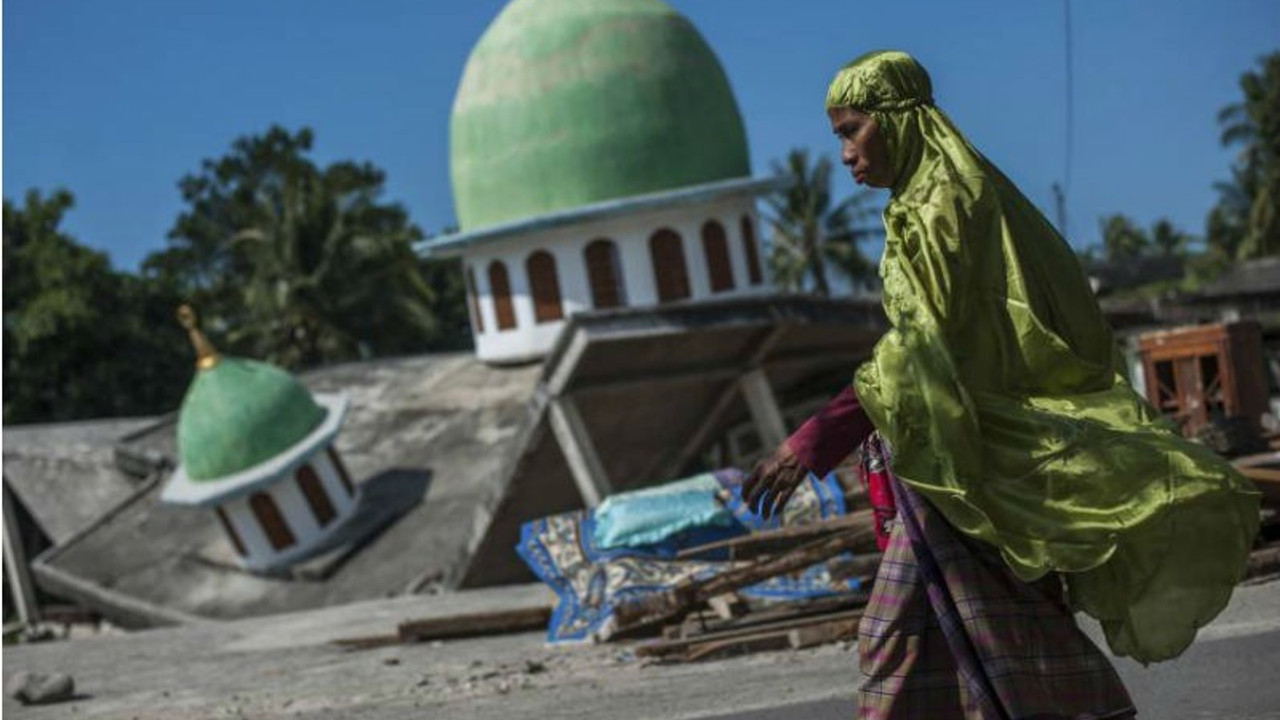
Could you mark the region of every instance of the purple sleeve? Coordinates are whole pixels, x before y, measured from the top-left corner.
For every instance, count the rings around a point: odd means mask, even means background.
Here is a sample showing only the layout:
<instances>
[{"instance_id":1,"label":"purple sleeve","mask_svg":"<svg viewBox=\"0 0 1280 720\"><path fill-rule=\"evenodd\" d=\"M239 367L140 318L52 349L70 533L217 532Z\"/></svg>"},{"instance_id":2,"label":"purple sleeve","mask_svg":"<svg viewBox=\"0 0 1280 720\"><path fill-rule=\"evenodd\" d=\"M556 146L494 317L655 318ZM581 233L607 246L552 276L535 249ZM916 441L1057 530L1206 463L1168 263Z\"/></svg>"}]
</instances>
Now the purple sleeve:
<instances>
[{"instance_id":1,"label":"purple sleeve","mask_svg":"<svg viewBox=\"0 0 1280 720\"><path fill-rule=\"evenodd\" d=\"M853 387L848 386L821 410L814 415L786 440L786 444L791 451L810 472L821 477L827 474L860 445L873 430L873 426L862 407Z\"/></svg>"}]
</instances>

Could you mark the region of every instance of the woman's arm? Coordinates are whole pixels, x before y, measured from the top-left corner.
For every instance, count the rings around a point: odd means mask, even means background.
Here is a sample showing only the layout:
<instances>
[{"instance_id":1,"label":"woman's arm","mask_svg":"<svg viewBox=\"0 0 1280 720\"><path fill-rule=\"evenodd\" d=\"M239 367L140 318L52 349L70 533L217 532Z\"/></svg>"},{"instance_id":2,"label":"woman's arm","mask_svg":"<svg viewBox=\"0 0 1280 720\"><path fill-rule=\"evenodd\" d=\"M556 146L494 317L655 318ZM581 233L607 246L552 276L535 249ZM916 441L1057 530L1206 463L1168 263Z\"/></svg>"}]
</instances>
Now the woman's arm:
<instances>
[{"instance_id":1,"label":"woman's arm","mask_svg":"<svg viewBox=\"0 0 1280 720\"><path fill-rule=\"evenodd\" d=\"M810 472L823 477L861 444L874 429L851 386L847 388L807 421L771 455L760 462L743 484L742 496L748 507L761 516L767 518L779 513L798 486Z\"/></svg>"},{"instance_id":2,"label":"woman's arm","mask_svg":"<svg viewBox=\"0 0 1280 720\"><path fill-rule=\"evenodd\" d=\"M853 386L848 386L786 440L787 447L808 470L819 477L826 475L861 444L874 428L861 405Z\"/></svg>"}]
</instances>

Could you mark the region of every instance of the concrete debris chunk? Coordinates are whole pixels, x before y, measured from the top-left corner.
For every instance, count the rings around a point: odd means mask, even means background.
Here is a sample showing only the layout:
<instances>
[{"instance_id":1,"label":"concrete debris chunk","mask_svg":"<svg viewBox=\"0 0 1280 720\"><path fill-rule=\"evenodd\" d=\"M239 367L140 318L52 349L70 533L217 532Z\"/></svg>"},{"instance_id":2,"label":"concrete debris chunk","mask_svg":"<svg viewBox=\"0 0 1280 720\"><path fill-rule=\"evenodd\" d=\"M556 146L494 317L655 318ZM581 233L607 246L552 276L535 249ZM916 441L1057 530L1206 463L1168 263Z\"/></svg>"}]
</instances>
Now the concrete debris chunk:
<instances>
[{"instance_id":1,"label":"concrete debris chunk","mask_svg":"<svg viewBox=\"0 0 1280 720\"><path fill-rule=\"evenodd\" d=\"M71 676L63 673L42 674L23 671L10 676L5 683L5 691L7 695L25 705L49 704L73 699L75 691L74 681Z\"/></svg>"}]
</instances>

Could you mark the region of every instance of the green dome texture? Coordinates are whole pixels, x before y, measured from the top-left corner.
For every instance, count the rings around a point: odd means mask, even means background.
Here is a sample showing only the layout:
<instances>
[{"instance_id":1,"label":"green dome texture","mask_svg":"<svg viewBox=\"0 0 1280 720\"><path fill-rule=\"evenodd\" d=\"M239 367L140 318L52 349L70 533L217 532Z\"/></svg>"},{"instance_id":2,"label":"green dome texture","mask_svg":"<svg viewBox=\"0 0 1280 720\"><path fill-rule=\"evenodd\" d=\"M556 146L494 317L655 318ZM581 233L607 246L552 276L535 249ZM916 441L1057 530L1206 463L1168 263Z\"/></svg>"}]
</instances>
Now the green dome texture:
<instances>
[{"instance_id":1,"label":"green dome texture","mask_svg":"<svg viewBox=\"0 0 1280 720\"><path fill-rule=\"evenodd\" d=\"M212 481L240 472L279 455L303 439L324 420L325 413L302 384L282 370L265 363L223 356L211 369L198 371L182 403L177 430L179 456L188 476L195 481Z\"/></svg>"},{"instance_id":2,"label":"green dome texture","mask_svg":"<svg viewBox=\"0 0 1280 720\"><path fill-rule=\"evenodd\" d=\"M693 25L661 0L513 0L494 20L471 52L455 99L451 119L451 171L458 223L466 231L616 198L747 176L749 164L743 123L728 81L713 52Z\"/></svg>"}]
</instances>

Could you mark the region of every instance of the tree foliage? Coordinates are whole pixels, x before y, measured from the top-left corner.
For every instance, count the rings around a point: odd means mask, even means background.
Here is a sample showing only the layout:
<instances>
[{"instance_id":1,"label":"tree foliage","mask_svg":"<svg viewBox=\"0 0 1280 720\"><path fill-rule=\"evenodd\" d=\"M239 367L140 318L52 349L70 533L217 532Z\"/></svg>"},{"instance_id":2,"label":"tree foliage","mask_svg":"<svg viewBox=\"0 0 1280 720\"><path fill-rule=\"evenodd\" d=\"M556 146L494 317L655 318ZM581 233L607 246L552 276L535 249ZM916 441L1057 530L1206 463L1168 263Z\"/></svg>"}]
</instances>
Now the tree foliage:
<instances>
[{"instance_id":1,"label":"tree foliage","mask_svg":"<svg viewBox=\"0 0 1280 720\"><path fill-rule=\"evenodd\" d=\"M1223 146L1241 149L1232 169L1231 181L1217 184L1219 200L1207 219L1206 242L1210 251L1226 259L1245 259L1280 254L1280 51L1260 59L1260 69L1244 73L1239 81L1243 99L1223 109L1218 116Z\"/></svg>"},{"instance_id":2,"label":"tree foliage","mask_svg":"<svg viewBox=\"0 0 1280 720\"><path fill-rule=\"evenodd\" d=\"M151 414L176 405L190 377L191 359L181 330L171 319L178 297L160 285L112 270L105 254L83 247L59 228L66 214L75 204L71 193L61 189L46 197L32 189L20 208L6 199L3 204L4 306L4 395L3 414L5 423L26 423L93 417Z\"/></svg>"},{"instance_id":3,"label":"tree foliage","mask_svg":"<svg viewBox=\"0 0 1280 720\"><path fill-rule=\"evenodd\" d=\"M460 273L455 265L425 264L416 257L411 244L423 236L400 205L380 201L386 174L370 164L342 161L321 168L309 158L314 136L305 128L293 134L275 125L264 134L239 138L224 157L204 161L199 172L184 177L179 184L186 207L169 233L169 248L148 258L144 266L149 275L172 283L197 304L211 331L231 351L295 368L363 357L401 354L462 345L467 337Z\"/></svg>"},{"instance_id":4,"label":"tree foliage","mask_svg":"<svg viewBox=\"0 0 1280 720\"><path fill-rule=\"evenodd\" d=\"M1108 262L1120 263L1144 257L1186 257L1195 239L1189 234L1179 229L1166 218L1159 219L1148 229L1142 228L1127 216L1118 213L1102 217L1099 223L1102 249Z\"/></svg>"},{"instance_id":5,"label":"tree foliage","mask_svg":"<svg viewBox=\"0 0 1280 720\"><path fill-rule=\"evenodd\" d=\"M819 296L829 296L831 292L829 273L833 271L842 275L855 285L864 284L874 275L875 267L859 249L859 243L882 234L877 224L867 222L876 212L869 204L870 193L864 191L836 202L831 193L832 162L824 156L812 162L806 149L793 149L782 163L773 162L775 173L790 178L789 185L766 198L769 210L767 221L771 229L772 249L770 260L775 282L782 290L795 291L810 289Z\"/></svg>"}]
</instances>

